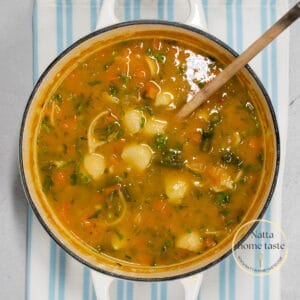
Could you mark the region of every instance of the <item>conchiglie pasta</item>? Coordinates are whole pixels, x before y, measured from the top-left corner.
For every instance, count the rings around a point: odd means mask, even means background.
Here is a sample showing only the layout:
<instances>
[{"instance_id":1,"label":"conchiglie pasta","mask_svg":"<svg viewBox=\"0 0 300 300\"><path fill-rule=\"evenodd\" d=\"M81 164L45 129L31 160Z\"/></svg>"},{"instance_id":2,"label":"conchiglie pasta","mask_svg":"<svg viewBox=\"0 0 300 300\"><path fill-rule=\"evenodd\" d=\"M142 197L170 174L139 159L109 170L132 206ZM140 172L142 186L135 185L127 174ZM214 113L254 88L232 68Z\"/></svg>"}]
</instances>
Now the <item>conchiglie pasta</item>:
<instances>
[{"instance_id":1,"label":"conchiglie pasta","mask_svg":"<svg viewBox=\"0 0 300 300\"><path fill-rule=\"evenodd\" d=\"M121 155L122 159L132 167L136 169L141 171L146 169L149 165L151 161L152 157L152 150L148 145L144 144L132 144L125 147Z\"/></svg>"},{"instance_id":2,"label":"conchiglie pasta","mask_svg":"<svg viewBox=\"0 0 300 300\"><path fill-rule=\"evenodd\" d=\"M132 135L140 131L145 125L146 120L144 116L143 112L136 110L130 110L126 112L123 118L123 122L124 126L128 133Z\"/></svg>"}]
</instances>

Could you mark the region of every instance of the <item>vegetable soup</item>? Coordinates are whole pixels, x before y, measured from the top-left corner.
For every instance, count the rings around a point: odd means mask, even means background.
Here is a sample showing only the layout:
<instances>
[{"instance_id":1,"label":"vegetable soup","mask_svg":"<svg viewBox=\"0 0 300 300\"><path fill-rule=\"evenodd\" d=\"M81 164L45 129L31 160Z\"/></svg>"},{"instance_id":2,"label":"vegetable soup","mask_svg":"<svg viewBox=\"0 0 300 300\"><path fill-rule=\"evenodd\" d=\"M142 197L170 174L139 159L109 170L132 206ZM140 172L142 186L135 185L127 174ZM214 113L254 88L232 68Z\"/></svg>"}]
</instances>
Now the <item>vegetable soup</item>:
<instances>
[{"instance_id":1,"label":"vegetable soup","mask_svg":"<svg viewBox=\"0 0 300 300\"><path fill-rule=\"evenodd\" d=\"M224 64L197 47L183 41L159 37L147 37L143 39L133 38L94 50L85 59L72 64L62 79L46 98L39 121L36 144L40 183L50 205L60 221L78 239L99 254L146 266L171 265L201 255L214 247L231 234L241 221L255 199L263 172L265 152L265 139L255 104L242 81L235 77L189 117L179 123L174 117L177 111L224 68Z\"/></svg>"}]
</instances>

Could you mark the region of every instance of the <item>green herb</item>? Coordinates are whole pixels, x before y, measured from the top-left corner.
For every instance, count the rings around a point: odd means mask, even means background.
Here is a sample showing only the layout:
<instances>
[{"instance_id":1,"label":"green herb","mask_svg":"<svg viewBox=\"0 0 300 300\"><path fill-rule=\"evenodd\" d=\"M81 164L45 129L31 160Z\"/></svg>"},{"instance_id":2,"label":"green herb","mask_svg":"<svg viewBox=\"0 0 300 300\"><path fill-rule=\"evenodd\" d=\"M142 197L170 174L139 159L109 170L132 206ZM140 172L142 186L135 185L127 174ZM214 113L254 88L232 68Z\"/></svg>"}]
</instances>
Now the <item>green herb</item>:
<instances>
[{"instance_id":1,"label":"green herb","mask_svg":"<svg viewBox=\"0 0 300 300\"><path fill-rule=\"evenodd\" d=\"M56 167L55 163L54 163L51 161L47 161L46 163L41 166L41 170L45 172L49 172L50 171L54 168Z\"/></svg>"},{"instance_id":2,"label":"green herb","mask_svg":"<svg viewBox=\"0 0 300 300\"><path fill-rule=\"evenodd\" d=\"M236 220L234 219L230 219L225 222L225 226L228 226L236 222Z\"/></svg>"},{"instance_id":3,"label":"green herb","mask_svg":"<svg viewBox=\"0 0 300 300\"><path fill-rule=\"evenodd\" d=\"M167 147L168 137L165 135L159 134L155 136L155 148L160 151L162 151L166 149Z\"/></svg>"},{"instance_id":4,"label":"green herb","mask_svg":"<svg viewBox=\"0 0 300 300\"><path fill-rule=\"evenodd\" d=\"M125 237L117 230L115 230L115 232L119 239L121 240Z\"/></svg>"},{"instance_id":5,"label":"green herb","mask_svg":"<svg viewBox=\"0 0 300 300\"><path fill-rule=\"evenodd\" d=\"M163 245L162 247L162 251L165 252L169 249L167 248L170 248L172 244L171 241L167 240L166 240Z\"/></svg>"},{"instance_id":6,"label":"green herb","mask_svg":"<svg viewBox=\"0 0 300 300\"><path fill-rule=\"evenodd\" d=\"M99 128L95 129L95 132L98 136L99 140L105 140L110 141L114 139L118 140L123 137L124 133L124 132L120 127L120 121L116 120L108 125L107 127L103 128Z\"/></svg>"},{"instance_id":7,"label":"green herb","mask_svg":"<svg viewBox=\"0 0 300 300\"><path fill-rule=\"evenodd\" d=\"M123 194L126 201L128 202L132 202L134 201L127 187L123 186L121 190Z\"/></svg>"},{"instance_id":8,"label":"green herb","mask_svg":"<svg viewBox=\"0 0 300 300\"><path fill-rule=\"evenodd\" d=\"M112 96L117 96L119 91L117 87L113 84L111 83L109 86L109 94Z\"/></svg>"},{"instance_id":9,"label":"green herb","mask_svg":"<svg viewBox=\"0 0 300 300\"><path fill-rule=\"evenodd\" d=\"M213 129L212 127L207 130L203 130L202 135L202 137L200 145L200 150L203 152L209 152L211 150L212 144L213 133Z\"/></svg>"},{"instance_id":10,"label":"green herb","mask_svg":"<svg viewBox=\"0 0 300 300\"><path fill-rule=\"evenodd\" d=\"M70 176L69 180L71 185L85 185L89 184L92 180L92 177L88 175L85 175L81 173L72 173Z\"/></svg>"},{"instance_id":11,"label":"green herb","mask_svg":"<svg viewBox=\"0 0 300 300\"><path fill-rule=\"evenodd\" d=\"M155 58L158 62L163 63L165 63L166 59L165 55L162 55L164 54L158 52L154 52L151 48L149 48L146 50L146 54L151 57Z\"/></svg>"},{"instance_id":12,"label":"green herb","mask_svg":"<svg viewBox=\"0 0 300 300\"><path fill-rule=\"evenodd\" d=\"M84 184L88 184L92 181L92 177L89 175L81 175L81 182Z\"/></svg>"},{"instance_id":13,"label":"green herb","mask_svg":"<svg viewBox=\"0 0 300 300\"><path fill-rule=\"evenodd\" d=\"M215 112L211 114L209 118L209 119L211 123L211 125L215 126L217 124L221 121L221 118L219 113L217 112Z\"/></svg>"},{"instance_id":14,"label":"green herb","mask_svg":"<svg viewBox=\"0 0 300 300\"><path fill-rule=\"evenodd\" d=\"M183 167L184 163L182 156L182 151L177 149L171 148L167 149L162 152L162 157L160 161L160 163L162 166L171 168L175 168L179 169Z\"/></svg>"},{"instance_id":15,"label":"green herb","mask_svg":"<svg viewBox=\"0 0 300 300\"><path fill-rule=\"evenodd\" d=\"M46 192L48 192L54 184L54 183L52 179L51 175L47 175L49 174L45 175L43 182L43 190Z\"/></svg>"},{"instance_id":16,"label":"green herb","mask_svg":"<svg viewBox=\"0 0 300 300\"><path fill-rule=\"evenodd\" d=\"M98 218L99 214L100 216L101 210L102 209L97 209L93 214L88 217L88 219L94 219Z\"/></svg>"},{"instance_id":17,"label":"green herb","mask_svg":"<svg viewBox=\"0 0 300 300\"><path fill-rule=\"evenodd\" d=\"M154 55L155 59L159 62L161 63L165 63L166 59L166 57L162 54L158 53Z\"/></svg>"},{"instance_id":18,"label":"green herb","mask_svg":"<svg viewBox=\"0 0 300 300\"><path fill-rule=\"evenodd\" d=\"M146 119L143 117L141 117L140 122L140 128L144 128L145 123Z\"/></svg>"},{"instance_id":19,"label":"green herb","mask_svg":"<svg viewBox=\"0 0 300 300\"><path fill-rule=\"evenodd\" d=\"M77 184L78 176L76 173L74 173L70 175L70 184L72 185L76 185Z\"/></svg>"},{"instance_id":20,"label":"green herb","mask_svg":"<svg viewBox=\"0 0 300 300\"><path fill-rule=\"evenodd\" d=\"M155 115L154 114L152 109L149 105L145 105L145 106L141 108L141 110L147 113L151 116Z\"/></svg>"},{"instance_id":21,"label":"green herb","mask_svg":"<svg viewBox=\"0 0 300 300\"><path fill-rule=\"evenodd\" d=\"M72 99L73 104L73 108L74 108L76 114L79 114L85 111L90 105L92 101L91 97L85 97L84 94L73 94L71 99Z\"/></svg>"},{"instance_id":22,"label":"green herb","mask_svg":"<svg viewBox=\"0 0 300 300\"><path fill-rule=\"evenodd\" d=\"M185 72L185 68L183 66L179 66L177 69L177 71L179 75L183 75Z\"/></svg>"},{"instance_id":23,"label":"green herb","mask_svg":"<svg viewBox=\"0 0 300 300\"><path fill-rule=\"evenodd\" d=\"M238 156L234 153L230 151L225 151L227 152L223 152L221 156L221 161L223 164L230 165L238 169L240 169L243 164L243 160L241 160L239 156Z\"/></svg>"},{"instance_id":24,"label":"green herb","mask_svg":"<svg viewBox=\"0 0 300 300\"><path fill-rule=\"evenodd\" d=\"M58 103L61 104L63 100L61 94L56 94L52 96L52 100L53 100Z\"/></svg>"},{"instance_id":25,"label":"green herb","mask_svg":"<svg viewBox=\"0 0 300 300\"><path fill-rule=\"evenodd\" d=\"M116 135L116 140L119 140L124 136L125 132L123 129L120 129Z\"/></svg>"},{"instance_id":26,"label":"green herb","mask_svg":"<svg viewBox=\"0 0 300 300\"><path fill-rule=\"evenodd\" d=\"M215 198L215 202L217 206L222 207L226 206L230 201L230 195L226 192L218 192L217 194L216 192Z\"/></svg>"},{"instance_id":27,"label":"green herb","mask_svg":"<svg viewBox=\"0 0 300 300\"><path fill-rule=\"evenodd\" d=\"M264 153L262 151L258 154L257 158L258 160L262 165L264 162Z\"/></svg>"},{"instance_id":28,"label":"green herb","mask_svg":"<svg viewBox=\"0 0 300 300\"><path fill-rule=\"evenodd\" d=\"M41 128L48 133L50 133L50 132L52 128L51 124L50 126L50 121L48 116L45 116L42 120L41 124Z\"/></svg>"},{"instance_id":29,"label":"green herb","mask_svg":"<svg viewBox=\"0 0 300 300\"><path fill-rule=\"evenodd\" d=\"M131 79L131 76L130 76L125 73L121 73L119 76L121 80L122 80L124 84L128 84Z\"/></svg>"},{"instance_id":30,"label":"green herb","mask_svg":"<svg viewBox=\"0 0 300 300\"><path fill-rule=\"evenodd\" d=\"M151 48L147 48L146 50L146 54L149 56L153 56L153 50Z\"/></svg>"},{"instance_id":31,"label":"green herb","mask_svg":"<svg viewBox=\"0 0 300 300\"><path fill-rule=\"evenodd\" d=\"M198 84L197 84L200 89L203 89L205 85L205 83L200 81L199 80Z\"/></svg>"},{"instance_id":32,"label":"green herb","mask_svg":"<svg viewBox=\"0 0 300 300\"><path fill-rule=\"evenodd\" d=\"M88 85L93 86L100 84L102 82L99 80L96 80L88 82Z\"/></svg>"}]
</instances>

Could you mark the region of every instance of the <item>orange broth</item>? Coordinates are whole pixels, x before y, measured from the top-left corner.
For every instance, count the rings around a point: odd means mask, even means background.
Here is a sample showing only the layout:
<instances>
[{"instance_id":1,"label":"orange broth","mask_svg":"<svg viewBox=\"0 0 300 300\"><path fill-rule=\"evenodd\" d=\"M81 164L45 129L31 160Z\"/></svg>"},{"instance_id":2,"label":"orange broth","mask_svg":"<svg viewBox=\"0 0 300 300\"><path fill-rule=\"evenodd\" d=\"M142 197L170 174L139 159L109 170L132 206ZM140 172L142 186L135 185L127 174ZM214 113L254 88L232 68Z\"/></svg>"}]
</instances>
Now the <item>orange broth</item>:
<instances>
[{"instance_id":1,"label":"orange broth","mask_svg":"<svg viewBox=\"0 0 300 300\"><path fill-rule=\"evenodd\" d=\"M39 127L37 146L39 173L44 192L50 204L60 221L79 239L99 253L146 266L170 265L197 256L214 247L231 233L240 222L255 198L264 165L265 142L260 123L254 104L242 82L234 78L182 123L174 122L174 116L180 107L219 73L224 67L222 63L198 49L179 41L148 37L143 40L135 39L117 43L94 52L84 61L78 63L45 102Z\"/></svg>"}]
</instances>

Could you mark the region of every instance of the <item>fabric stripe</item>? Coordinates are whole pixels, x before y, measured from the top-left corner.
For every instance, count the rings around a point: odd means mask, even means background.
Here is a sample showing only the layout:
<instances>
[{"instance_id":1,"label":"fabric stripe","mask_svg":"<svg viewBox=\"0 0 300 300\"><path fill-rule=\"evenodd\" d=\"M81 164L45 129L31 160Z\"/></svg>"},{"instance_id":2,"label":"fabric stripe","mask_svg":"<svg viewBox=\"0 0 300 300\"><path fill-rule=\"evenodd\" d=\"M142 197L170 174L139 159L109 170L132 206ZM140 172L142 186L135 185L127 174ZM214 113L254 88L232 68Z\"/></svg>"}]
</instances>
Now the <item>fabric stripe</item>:
<instances>
[{"instance_id":1,"label":"fabric stripe","mask_svg":"<svg viewBox=\"0 0 300 300\"><path fill-rule=\"evenodd\" d=\"M168 0L167 3L168 8L167 11L167 17L169 21L172 21L174 18L174 0Z\"/></svg>"},{"instance_id":2,"label":"fabric stripe","mask_svg":"<svg viewBox=\"0 0 300 300\"><path fill-rule=\"evenodd\" d=\"M277 41L275 40L271 45L270 49L271 53L271 64L272 68L271 75L271 89L269 85L268 87L271 91L271 95L272 101L275 111L277 111L278 100L277 99L277 50ZM263 299L270 300L270 280L269 276L264 276L263 281ZM272 24L276 22L276 0L271 0L270 7L270 21L268 27ZM265 258L264 265L266 267L270 265L270 251L267 251ZM266 219L272 219L272 211L270 206L266 213ZM271 228L270 223L265 223L265 231L270 232ZM264 32L267 28L263 28Z\"/></svg>"},{"instance_id":3,"label":"fabric stripe","mask_svg":"<svg viewBox=\"0 0 300 300\"><path fill-rule=\"evenodd\" d=\"M226 3L226 12L227 30L227 42L232 48L233 46L233 21L232 4L232 0L227 0Z\"/></svg>"},{"instance_id":4,"label":"fabric stripe","mask_svg":"<svg viewBox=\"0 0 300 300\"><path fill-rule=\"evenodd\" d=\"M202 3L204 10L206 21L207 25L208 23L208 0L202 0Z\"/></svg>"},{"instance_id":5,"label":"fabric stripe","mask_svg":"<svg viewBox=\"0 0 300 300\"><path fill-rule=\"evenodd\" d=\"M95 30L97 22L97 15L96 4L96 0L90 0L90 21L91 33L94 29Z\"/></svg>"},{"instance_id":6,"label":"fabric stripe","mask_svg":"<svg viewBox=\"0 0 300 300\"><path fill-rule=\"evenodd\" d=\"M151 300L157 300L157 283L152 283L151 286Z\"/></svg>"},{"instance_id":7,"label":"fabric stripe","mask_svg":"<svg viewBox=\"0 0 300 300\"><path fill-rule=\"evenodd\" d=\"M237 0L236 7L236 37L237 35L236 48L237 50L240 54L243 50L243 27L242 6L242 0Z\"/></svg>"},{"instance_id":8,"label":"fabric stripe","mask_svg":"<svg viewBox=\"0 0 300 300\"><path fill-rule=\"evenodd\" d=\"M133 282L128 281L127 283L126 292L126 299L129 300L133 300Z\"/></svg>"},{"instance_id":9,"label":"fabric stripe","mask_svg":"<svg viewBox=\"0 0 300 300\"><path fill-rule=\"evenodd\" d=\"M160 285L160 300L166 300L167 298L167 284L166 282L162 282Z\"/></svg>"},{"instance_id":10,"label":"fabric stripe","mask_svg":"<svg viewBox=\"0 0 300 300\"><path fill-rule=\"evenodd\" d=\"M48 296L48 300L52 300L54 299L55 291L55 279L56 261L56 245L54 241L55 240L50 239L50 250L49 269L49 285Z\"/></svg>"},{"instance_id":11,"label":"fabric stripe","mask_svg":"<svg viewBox=\"0 0 300 300\"><path fill-rule=\"evenodd\" d=\"M90 278L90 272L88 268L87 267L83 267L83 277L82 294L82 300L88 300L89 298L89 294Z\"/></svg>"},{"instance_id":12,"label":"fabric stripe","mask_svg":"<svg viewBox=\"0 0 300 300\"><path fill-rule=\"evenodd\" d=\"M158 0L157 10L158 18L160 19L164 19L164 0Z\"/></svg>"},{"instance_id":13,"label":"fabric stripe","mask_svg":"<svg viewBox=\"0 0 300 300\"><path fill-rule=\"evenodd\" d=\"M226 281L225 283L226 277L226 261L223 260L219 265L219 300L225 300L226 298Z\"/></svg>"},{"instance_id":14,"label":"fabric stripe","mask_svg":"<svg viewBox=\"0 0 300 300\"><path fill-rule=\"evenodd\" d=\"M265 48L262 52L262 60L261 65L262 63L262 82L264 86L265 86L267 90L269 89L268 84L269 84L268 59L268 52L269 48ZM260 277L255 278L257 289L254 294L260 294L259 296L261 296L261 290L263 289L263 299L269 299L268 295L268 276L265 276L262 283ZM268 26L267 24L268 18L266 6L266 1L262 0L261 5L261 33L262 33L266 31ZM268 208L264 216L268 219L270 218L270 208ZM264 258L264 264L269 262L269 255L267 252ZM255 256L259 255L259 250L256 250ZM262 229L262 226L259 227ZM265 223L264 226L265 228Z\"/></svg>"},{"instance_id":15,"label":"fabric stripe","mask_svg":"<svg viewBox=\"0 0 300 300\"><path fill-rule=\"evenodd\" d=\"M63 43L63 39L62 34L63 36L63 23L62 8L62 4L61 0L56 0L56 22L57 40L57 54L58 54L62 52L64 48Z\"/></svg>"},{"instance_id":16,"label":"fabric stripe","mask_svg":"<svg viewBox=\"0 0 300 300\"><path fill-rule=\"evenodd\" d=\"M71 45L73 42L73 21L72 4L72 0L66 0L66 25L67 29L66 36L66 45L67 47Z\"/></svg>"},{"instance_id":17,"label":"fabric stripe","mask_svg":"<svg viewBox=\"0 0 300 300\"><path fill-rule=\"evenodd\" d=\"M124 17L125 21L127 21L131 19L131 1L129 0L125 0L124 3L124 9L125 9L124 13Z\"/></svg>"},{"instance_id":18,"label":"fabric stripe","mask_svg":"<svg viewBox=\"0 0 300 300\"><path fill-rule=\"evenodd\" d=\"M66 257L65 253L63 249L60 249L59 254L59 288L58 299L60 300L64 300L65 288L65 281L66 263Z\"/></svg>"},{"instance_id":19,"label":"fabric stripe","mask_svg":"<svg viewBox=\"0 0 300 300\"><path fill-rule=\"evenodd\" d=\"M140 0L134 0L134 19L136 20L140 19Z\"/></svg>"},{"instance_id":20,"label":"fabric stripe","mask_svg":"<svg viewBox=\"0 0 300 300\"><path fill-rule=\"evenodd\" d=\"M124 281L122 280L118 280L117 283L117 300L123 300L124 288Z\"/></svg>"}]
</instances>

